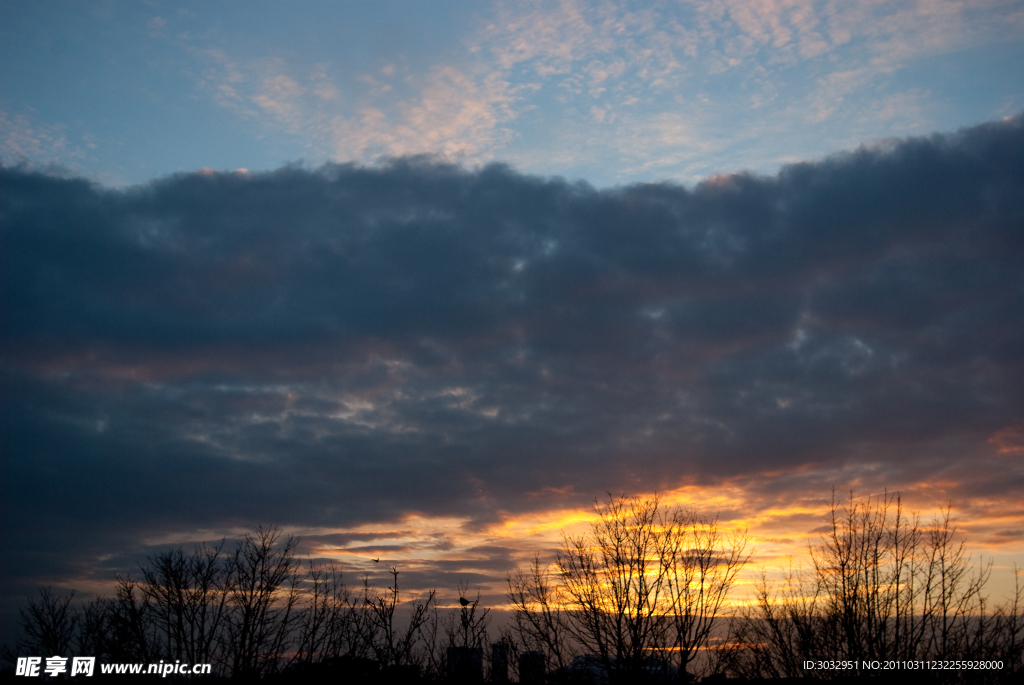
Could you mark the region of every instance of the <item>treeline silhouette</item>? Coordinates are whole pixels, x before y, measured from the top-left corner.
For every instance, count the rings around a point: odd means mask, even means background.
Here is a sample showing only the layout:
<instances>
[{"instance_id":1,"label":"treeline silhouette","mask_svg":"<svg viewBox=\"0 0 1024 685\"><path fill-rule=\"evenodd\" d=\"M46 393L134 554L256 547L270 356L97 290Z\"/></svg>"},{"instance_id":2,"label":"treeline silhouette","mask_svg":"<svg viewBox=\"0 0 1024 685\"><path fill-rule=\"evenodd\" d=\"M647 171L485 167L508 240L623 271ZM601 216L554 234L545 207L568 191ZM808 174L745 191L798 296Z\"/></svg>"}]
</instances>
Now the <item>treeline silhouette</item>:
<instances>
[{"instance_id":1,"label":"treeline silhouette","mask_svg":"<svg viewBox=\"0 0 1024 685\"><path fill-rule=\"evenodd\" d=\"M825 531L818 544L809 547L810 569L789 571L783 581L772 583L763 571L756 587L755 602L739 614L744 620L732 621L730 639L720 649L721 669L748 679L808 676L805 661L846 661L861 665L852 671L859 675L879 675L879 668L896 667L901 672L888 678L894 682L948 682L1015 683L1024 681L1024 590L1019 567L1014 566L1014 594L993 608L985 591L993 565L973 560L966 552L966 541L958 535L948 508L938 517L925 523L919 515L905 512L899 496L886 493L878 497L840 503L833 494ZM848 672L814 673L816 677L840 677ZM953 663L952 670L932 670L934 666ZM955 667L958 660L972 664ZM977 669L979 662L990 667ZM917 665L908 670L907 661Z\"/></svg>"},{"instance_id":2,"label":"treeline silhouette","mask_svg":"<svg viewBox=\"0 0 1024 685\"><path fill-rule=\"evenodd\" d=\"M741 570L750 564L746 532L723 533L717 521L678 507L664 507L659 498L611 498L598 504L588 533L564 536L560 552L547 564L538 555L527 569L518 568L507 576L508 622L490 635L490 612L460 584L458 609L439 608L435 590L404 601L398 568L390 568L390 585L379 589L366 576L356 588L346 585L336 564L297 556L298 538L262 526L239 541L167 550L147 559L136 576L117 577L114 595L75 604L74 595L43 587L21 611L22 634L14 649L3 648L9 678L17 656L96 656L98 663L212 663L211 676L169 675L170 680L208 679L237 682L386 683L460 683L503 682L614 685L658 683L782 681L805 677L843 681L1018 683L1024 673L1024 592L1018 580L1013 596L990 608L985 589L992 567L970 559L948 512L928 523L904 511L898 496L845 502L831 501L827 532L810 550L809 568L791 569L782 581L772 582L763 570L751 602L730 610L729 598ZM986 662L990 668L908 669L907 663L959 661ZM845 662L845 668L807 669L807 662ZM119 682L160 677L109 675ZM898 662L904 667L896 673L884 671ZM104 680L98 665L93 679Z\"/></svg>"}]
</instances>

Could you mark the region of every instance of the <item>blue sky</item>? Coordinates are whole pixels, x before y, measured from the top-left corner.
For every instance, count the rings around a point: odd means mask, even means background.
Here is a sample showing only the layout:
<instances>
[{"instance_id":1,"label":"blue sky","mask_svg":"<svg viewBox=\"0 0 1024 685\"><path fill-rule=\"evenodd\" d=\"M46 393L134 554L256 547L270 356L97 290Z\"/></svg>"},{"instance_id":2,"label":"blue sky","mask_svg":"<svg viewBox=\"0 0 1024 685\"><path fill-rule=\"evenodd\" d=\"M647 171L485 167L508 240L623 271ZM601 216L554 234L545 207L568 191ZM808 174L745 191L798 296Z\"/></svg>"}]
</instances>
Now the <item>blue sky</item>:
<instances>
[{"instance_id":1,"label":"blue sky","mask_svg":"<svg viewBox=\"0 0 1024 685\"><path fill-rule=\"evenodd\" d=\"M689 184L714 174L747 170L773 174L783 163L811 159L881 139L954 129L1008 116L1024 109L1024 4L998 1L856 2L714 0L705 2L630 2L64 3L3 3L0 7L0 151L4 164L57 165L110 185L131 184L183 170L268 170L299 161L314 167L328 161L371 164L387 156L430 153L471 166L497 160L528 173L584 179L597 187L669 179Z\"/></svg>"}]
</instances>

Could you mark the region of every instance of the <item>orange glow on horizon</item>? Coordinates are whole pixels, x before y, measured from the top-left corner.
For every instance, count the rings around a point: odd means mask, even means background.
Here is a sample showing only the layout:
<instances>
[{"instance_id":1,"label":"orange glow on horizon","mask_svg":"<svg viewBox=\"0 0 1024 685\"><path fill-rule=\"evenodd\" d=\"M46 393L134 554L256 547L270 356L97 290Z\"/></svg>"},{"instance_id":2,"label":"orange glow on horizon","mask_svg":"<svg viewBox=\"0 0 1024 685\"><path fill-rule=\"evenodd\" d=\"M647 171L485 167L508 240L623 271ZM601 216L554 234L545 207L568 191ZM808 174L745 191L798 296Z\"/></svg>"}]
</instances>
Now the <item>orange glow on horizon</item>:
<instances>
[{"instance_id":1,"label":"orange glow on horizon","mask_svg":"<svg viewBox=\"0 0 1024 685\"><path fill-rule=\"evenodd\" d=\"M374 522L352 527L286 527L280 532L302 536L307 542L300 555L339 562L349 584L368 574L378 583L387 582L386 573L393 566L407 573L402 576L413 598L430 582L444 598L463 580L471 578L470 591L482 591L488 607L503 608L507 574L517 567L526 569L538 552L542 563L551 563L566 534L586 533L595 516L594 505L566 506L558 502L567 493L545 492L536 497L536 510L498 513L496 519L482 525L468 516L435 516L420 512L388 522ZM808 477L808 485L774 489L771 480L763 475L739 477L710 485L688 483L659 493L662 506L691 508L717 521L723 537L745 530L749 537L746 550L753 555L749 564L741 572L728 604L736 608L753 602L754 586L763 570L775 582L783 580L787 568L797 569L810 567L809 547L818 544L826 523L832 491L818 484L840 479L833 473L813 473L803 468L799 477ZM952 503L952 520L975 560L993 561L993 571L989 594L996 604L1012 590L1012 565L1024 566L1024 502L1011 495L950 498L954 483L946 480L909 482L899 489L904 514L918 514L925 525ZM191 547L193 540L239 539L252 530L197 530L168 533L145 540L146 545ZM103 560L97 559L97 571L68 586L101 588ZM878 498L884 492L871 492L865 485L863 494L854 490L855 499ZM842 510L850 495L837 487L835 495ZM792 480L795 470L775 477ZM416 573L432 580L420 582Z\"/></svg>"}]
</instances>

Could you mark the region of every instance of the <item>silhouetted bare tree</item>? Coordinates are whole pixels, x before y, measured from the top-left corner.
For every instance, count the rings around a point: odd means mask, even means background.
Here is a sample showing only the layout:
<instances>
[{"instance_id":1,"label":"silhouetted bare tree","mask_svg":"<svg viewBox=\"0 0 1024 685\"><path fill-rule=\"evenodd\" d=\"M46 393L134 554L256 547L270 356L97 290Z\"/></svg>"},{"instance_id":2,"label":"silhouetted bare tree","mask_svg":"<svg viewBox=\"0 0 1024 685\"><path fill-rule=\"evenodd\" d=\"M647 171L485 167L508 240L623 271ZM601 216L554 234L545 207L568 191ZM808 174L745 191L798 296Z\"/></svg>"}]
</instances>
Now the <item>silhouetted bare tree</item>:
<instances>
[{"instance_id":1,"label":"silhouetted bare tree","mask_svg":"<svg viewBox=\"0 0 1024 685\"><path fill-rule=\"evenodd\" d=\"M697 651L706 645L740 569L747 562L745 532L728 538L719 533L717 521L700 518L696 513L676 507L663 507L657 495L645 499L609 498L605 504L596 506L596 516L588 533L579 536L565 535L554 565L555 587L548 585L548 573L537 561L530 573L519 572L509 577L509 597L520 644L540 646L552 660L564 664L570 651L584 652L596 657L612 682L639 682L659 670L664 678L673 668L683 672Z\"/></svg>"},{"instance_id":2,"label":"silhouetted bare tree","mask_svg":"<svg viewBox=\"0 0 1024 685\"><path fill-rule=\"evenodd\" d=\"M153 607L147 600L138 583L130 578L118 576L114 597L101 601L105 608L103 624L106 628L106 633L102 643L105 647L102 652L116 661L159 661L161 641L155 626Z\"/></svg>"},{"instance_id":3,"label":"silhouetted bare tree","mask_svg":"<svg viewBox=\"0 0 1024 685\"><path fill-rule=\"evenodd\" d=\"M77 633L75 639L76 653L80 655L90 655L102 658L108 655L109 623L107 600L103 598L97 598L83 604Z\"/></svg>"},{"instance_id":4,"label":"silhouetted bare tree","mask_svg":"<svg viewBox=\"0 0 1024 685\"><path fill-rule=\"evenodd\" d=\"M480 595L478 591L476 598L472 600L467 599L468 589L468 584L460 583L458 590L461 605L457 613L449 613L444 623L444 630L447 641L449 647L484 648L488 643L488 636L487 631L489 620L489 608L478 612L480 601Z\"/></svg>"},{"instance_id":5,"label":"silhouetted bare tree","mask_svg":"<svg viewBox=\"0 0 1024 685\"><path fill-rule=\"evenodd\" d=\"M393 584L381 593L369 583L368 578L364 582L364 604L370 611L369 620L364 623L366 632L365 638L381 668L385 671L420 665L416 652L418 643L423 639L423 629L432 615L430 610L435 598L435 590L430 590L425 599L415 600L409 603L410 615L403 627L396 619L396 611L401 604L398 576L400 572L395 566L390 569Z\"/></svg>"},{"instance_id":6,"label":"silhouetted bare tree","mask_svg":"<svg viewBox=\"0 0 1024 685\"><path fill-rule=\"evenodd\" d=\"M224 541L215 546L197 545L192 554L186 555L181 548L159 554L149 560L149 565L141 568L142 576L139 586L145 599L151 607L152 619L159 634L160 646L163 658L181 660L191 663L208 663L213 661L223 627L229 618L232 574L231 565L222 553Z\"/></svg>"},{"instance_id":7,"label":"silhouetted bare tree","mask_svg":"<svg viewBox=\"0 0 1024 685\"><path fill-rule=\"evenodd\" d=\"M674 639L671 649L677 654L679 672L685 672L700 650L706 648L740 571L750 559L746 552L747 538L745 529L727 536L718 531L717 521L705 519L691 511L672 518L678 528L666 531L668 592Z\"/></svg>"},{"instance_id":8,"label":"silhouetted bare tree","mask_svg":"<svg viewBox=\"0 0 1024 685\"><path fill-rule=\"evenodd\" d=\"M258 678L276 672L282 668L296 622L300 580L296 575L299 563L294 554L300 538L289 536L281 542L281 533L275 528L258 527L254 535L247 535L239 544L231 561L231 575L229 599L232 609L227 626L228 657L230 661L232 677L238 679Z\"/></svg>"},{"instance_id":9,"label":"silhouetted bare tree","mask_svg":"<svg viewBox=\"0 0 1024 685\"><path fill-rule=\"evenodd\" d=\"M756 602L745 621L735 622L734 643L745 646L734 655L733 671L748 677L796 677L804 675L803 661L821 659L854 661L984 659L1001 655L1012 669L1021 630L1019 584L1016 598L988 613L984 589L992 567L972 561L956 531L949 510L925 526L917 515L906 515L899 497L887 493L876 499L855 500L852 495L844 507L833 497L827 518L828 526L819 543L810 548L812 569L805 572L791 570L780 584L772 584L764 573L757 587Z\"/></svg>"},{"instance_id":10,"label":"silhouetted bare tree","mask_svg":"<svg viewBox=\"0 0 1024 685\"><path fill-rule=\"evenodd\" d=\"M527 571L518 568L507 576L507 595L512 614L513 625L503 635L512 646L514 652L533 651L543 653L548 669L565 669L577 654L574 644L570 641L556 579L549 565L543 565L538 553Z\"/></svg>"},{"instance_id":11,"label":"silhouetted bare tree","mask_svg":"<svg viewBox=\"0 0 1024 685\"><path fill-rule=\"evenodd\" d=\"M37 598L29 598L27 608L19 610L22 637L17 646L18 652L46 656L68 656L81 618L77 609L71 603L76 592L72 591L65 594L55 593L52 587L40 588Z\"/></svg>"},{"instance_id":12,"label":"silhouetted bare tree","mask_svg":"<svg viewBox=\"0 0 1024 685\"><path fill-rule=\"evenodd\" d=\"M300 539L293 536L284 537L276 528L260 528L237 543L231 555L224 552L225 542L212 546L200 543L190 554L179 548L155 554L140 566L141 579L117 576L114 596L94 599L79 609L72 603L72 594L60 595L47 587L22 610L22 638L16 647L23 654L47 655L67 654L74 643L77 655L91 655L108 662L157 663L160 659L213 664L218 675L236 680L251 680L289 672L296 678L336 677L340 673L360 672L355 678L376 678L377 663L389 679L403 679L416 672L431 647L423 625L434 616L434 652L449 642L436 630L442 623L433 612L434 590L418 601L402 604L397 568L392 569L392 585L381 593L366 580L362 593L353 593L344 585L339 567L311 560L305 565L294 555ZM476 601L465 610L468 640L487 641L480 629L488 612L478 610ZM0 657L13 665L18 654L4 646ZM441 677L444 670L435 668L431 675ZM452 617L451 625L462 626Z\"/></svg>"},{"instance_id":13,"label":"silhouetted bare tree","mask_svg":"<svg viewBox=\"0 0 1024 685\"><path fill-rule=\"evenodd\" d=\"M367 658L372 651L366 639L366 623L371 616L343 582L341 570L332 563L320 563L310 560L308 570L303 581L303 602L297 631L297 661L308 666L339 657L354 659Z\"/></svg>"}]
</instances>

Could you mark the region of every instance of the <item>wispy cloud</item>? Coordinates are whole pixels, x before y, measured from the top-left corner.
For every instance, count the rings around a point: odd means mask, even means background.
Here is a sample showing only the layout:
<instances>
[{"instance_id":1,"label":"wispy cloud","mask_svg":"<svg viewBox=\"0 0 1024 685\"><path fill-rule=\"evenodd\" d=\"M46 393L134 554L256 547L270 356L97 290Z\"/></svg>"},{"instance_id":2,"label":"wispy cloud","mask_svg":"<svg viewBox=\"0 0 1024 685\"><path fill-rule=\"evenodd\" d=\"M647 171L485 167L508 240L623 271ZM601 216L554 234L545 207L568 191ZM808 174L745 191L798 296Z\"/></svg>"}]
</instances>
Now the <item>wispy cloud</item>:
<instances>
[{"instance_id":1,"label":"wispy cloud","mask_svg":"<svg viewBox=\"0 0 1024 685\"><path fill-rule=\"evenodd\" d=\"M118 145L117 141L101 138L80 128L76 130L64 123L46 123L35 117L33 112L14 114L0 107L0 162L8 166L17 165L58 174L88 174L96 181L115 186L125 186L126 182L119 172L124 170L115 167L99 172L94 171L97 159Z\"/></svg>"},{"instance_id":2,"label":"wispy cloud","mask_svg":"<svg viewBox=\"0 0 1024 685\"><path fill-rule=\"evenodd\" d=\"M212 61L203 84L221 105L235 110L244 117L260 119L304 139L316 162L328 159L371 162L384 157L429 154L466 162L488 161L512 135L503 125L514 118L512 88L493 73L476 80L454 66L437 65L424 73L396 72L395 65L387 65L374 73L359 74L352 80L345 74L332 73L330 64L290 65L281 59L257 60L245 66L219 50L196 51Z\"/></svg>"},{"instance_id":3,"label":"wispy cloud","mask_svg":"<svg viewBox=\"0 0 1024 685\"><path fill-rule=\"evenodd\" d=\"M811 0L751 2L714 1L645 4L562 2L497 3L483 12L476 30L462 37L463 50L423 63L384 59L360 72L327 60L306 65L292 56L243 57L190 42L192 53L208 63L202 86L222 105L302 140L314 162L327 160L369 162L396 155L427 154L476 163L502 158L529 169L609 168L613 179L634 179L647 172L690 181L723 168L723 163L742 157L753 139L766 148L777 138L800 139L800 128L810 125L835 146L877 136L891 123L901 130L932 125L937 100L922 97L924 88L898 85L894 77L911 61L1013 37L1023 18L1012 2L972 4L944 0L928 3L840 3ZM795 152L792 148L773 152L777 159Z\"/></svg>"},{"instance_id":4,"label":"wispy cloud","mask_svg":"<svg viewBox=\"0 0 1024 685\"><path fill-rule=\"evenodd\" d=\"M421 154L438 154L452 160L475 162L491 159L512 134L501 126L513 118L512 97L508 83L491 75L479 83L453 67L437 67L428 74L415 97L395 103L389 111L369 106L353 117L337 116L331 120L335 159L373 160L385 156L399 156Z\"/></svg>"},{"instance_id":5,"label":"wispy cloud","mask_svg":"<svg viewBox=\"0 0 1024 685\"><path fill-rule=\"evenodd\" d=\"M67 127L63 125L46 125L32 122L25 115L13 115L0 108L0 156L8 164L31 160L40 165L56 163L67 159L75 154L67 140Z\"/></svg>"}]
</instances>

